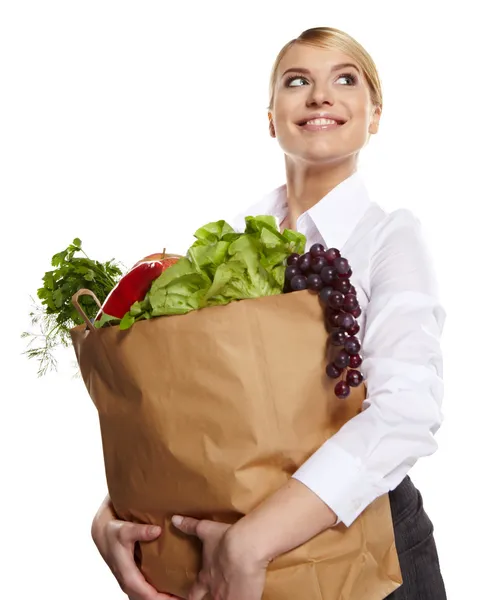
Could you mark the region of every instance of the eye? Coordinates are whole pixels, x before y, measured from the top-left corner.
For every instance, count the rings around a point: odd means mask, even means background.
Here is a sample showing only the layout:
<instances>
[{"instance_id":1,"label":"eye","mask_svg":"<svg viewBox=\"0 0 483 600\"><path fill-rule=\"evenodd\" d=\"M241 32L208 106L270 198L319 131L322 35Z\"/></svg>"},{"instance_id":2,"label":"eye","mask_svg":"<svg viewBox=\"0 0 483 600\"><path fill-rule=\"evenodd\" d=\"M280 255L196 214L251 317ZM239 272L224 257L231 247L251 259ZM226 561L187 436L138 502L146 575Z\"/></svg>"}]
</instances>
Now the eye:
<instances>
[{"instance_id":1,"label":"eye","mask_svg":"<svg viewBox=\"0 0 483 600\"><path fill-rule=\"evenodd\" d=\"M345 73L338 76L337 80L344 78L349 80L349 84L344 84L347 85L354 85L356 84L358 80L357 76L351 73Z\"/></svg>"},{"instance_id":2,"label":"eye","mask_svg":"<svg viewBox=\"0 0 483 600\"><path fill-rule=\"evenodd\" d=\"M293 82L298 81L306 82L307 84L307 79L304 77L300 75L293 75L288 78L285 82L286 87L300 87L300 85L292 85Z\"/></svg>"}]
</instances>

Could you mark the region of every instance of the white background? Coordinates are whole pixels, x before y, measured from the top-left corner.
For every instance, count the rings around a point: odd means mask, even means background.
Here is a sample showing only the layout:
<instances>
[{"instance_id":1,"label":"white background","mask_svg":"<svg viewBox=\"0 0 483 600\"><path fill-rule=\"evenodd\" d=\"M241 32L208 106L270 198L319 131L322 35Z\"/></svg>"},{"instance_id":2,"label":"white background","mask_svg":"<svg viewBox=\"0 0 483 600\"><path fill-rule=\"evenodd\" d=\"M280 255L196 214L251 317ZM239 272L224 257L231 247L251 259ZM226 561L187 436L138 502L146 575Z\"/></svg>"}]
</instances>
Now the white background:
<instances>
[{"instance_id":1,"label":"white background","mask_svg":"<svg viewBox=\"0 0 483 600\"><path fill-rule=\"evenodd\" d=\"M51 600L118 599L124 597L90 539L90 521L106 491L97 415L81 380L73 378L73 353L63 352L61 372L37 380L35 363L27 361L20 333L29 326L30 295L35 294L52 256L78 236L90 256L100 260L116 257L127 265L156 250L185 251L196 228L207 221L229 217L284 181L283 158L277 143L268 136L266 111L269 70L281 45L311 26L334 26L349 32L371 52L383 79L385 106L380 130L362 154L361 169L374 199L390 210L403 206L413 210L423 223L435 263L448 316L444 336L446 394L444 409L446 420L437 437L441 449L432 457L419 462L411 472L433 521L449 599L479 598L483 532L479 491L483 403L479 360L481 356L481 229L482 83L477 3L389 2L217 2L9 1L0 8L1 252L4 261L0 295L2 324L1 363L1 598L47 598Z\"/></svg>"}]
</instances>

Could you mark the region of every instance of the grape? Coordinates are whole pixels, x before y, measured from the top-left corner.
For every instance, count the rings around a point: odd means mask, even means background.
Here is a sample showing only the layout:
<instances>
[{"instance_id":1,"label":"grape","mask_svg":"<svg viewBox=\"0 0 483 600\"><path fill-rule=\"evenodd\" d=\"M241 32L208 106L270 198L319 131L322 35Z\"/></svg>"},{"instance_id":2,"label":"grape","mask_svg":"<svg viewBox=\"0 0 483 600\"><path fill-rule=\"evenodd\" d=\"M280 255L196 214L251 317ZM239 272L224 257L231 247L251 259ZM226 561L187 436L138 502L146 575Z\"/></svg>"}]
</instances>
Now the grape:
<instances>
[{"instance_id":1,"label":"grape","mask_svg":"<svg viewBox=\"0 0 483 600\"><path fill-rule=\"evenodd\" d=\"M316 243L310 248L310 253L313 258L317 258L323 256L324 254L324 248L322 244Z\"/></svg>"},{"instance_id":2,"label":"grape","mask_svg":"<svg viewBox=\"0 0 483 600\"><path fill-rule=\"evenodd\" d=\"M348 329L347 328L347 332L350 336L354 336L358 334L360 330L360 325L356 322L353 323L355 324Z\"/></svg>"},{"instance_id":3,"label":"grape","mask_svg":"<svg viewBox=\"0 0 483 600\"><path fill-rule=\"evenodd\" d=\"M349 280L347 279L343 279L337 278L333 283L333 288L345 294L351 293L350 290L352 286L351 285Z\"/></svg>"},{"instance_id":4,"label":"grape","mask_svg":"<svg viewBox=\"0 0 483 600\"><path fill-rule=\"evenodd\" d=\"M307 289L307 280L305 276L301 275L296 275L292 278L291 283L291 289L294 291L299 291Z\"/></svg>"},{"instance_id":5,"label":"grape","mask_svg":"<svg viewBox=\"0 0 483 600\"><path fill-rule=\"evenodd\" d=\"M340 274L338 275L342 278L350 278L352 275L353 274L352 269L349 269L348 273Z\"/></svg>"},{"instance_id":6,"label":"grape","mask_svg":"<svg viewBox=\"0 0 483 600\"><path fill-rule=\"evenodd\" d=\"M349 366L353 369L357 369L362 363L362 358L359 354L355 354L350 356Z\"/></svg>"},{"instance_id":7,"label":"grape","mask_svg":"<svg viewBox=\"0 0 483 600\"><path fill-rule=\"evenodd\" d=\"M350 285L350 286L347 293L355 295L357 295L357 293L356 288L352 285ZM347 281L346 279L345 281Z\"/></svg>"},{"instance_id":8,"label":"grape","mask_svg":"<svg viewBox=\"0 0 483 600\"><path fill-rule=\"evenodd\" d=\"M330 378L337 379L341 374L341 370L336 367L334 363L329 363L326 368L326 373Z\"/></svg>"},{"instance_id":9,"label":"grape","mask_svg":"<svg viewBox=\"0 0 483 600\"><path fill-rule=\"evenodd\" d=\"M331 343L335 346L344 346L344 345L346 341L347 337L344 331L338 330L331 332L330 337Z\"/></svg>"},{"instance_id":10,"label":"grape","mask_svg":"<svg viewBox=\"0 0 483 600\"><path fill-rule=\"evenodd\" d=\"M318 291L322 290L323 283L321 277L318 275L313 273L307 276L307 288L313 291Z\"/></svg>"},{"instance_id":11,"label":"grape","mask_svg":"<svg viewBox=\"0 0 483 600\"><path fill-rule=\"evenodd\" d=\"M340 257L336 257L333 263L334 267L338 273L343 275L348 273L350 269L349 263L348 263L347 259Z\"/></svg>"},{"instance_id":12,"label":"grape","mask_svg":"<svg viewBox=\"0 0 483 600\"><path fill-rule=\"evenodd\" d=\"M355 318L349 313L343 313L341 316L340 320L340 324L341 328L347 331L348 330L356 323Z\"/></svg>"},{"instance_id":13,"label":"grape","mask_svg":"<svg viewBox=\"0 0 483 600\"><path fill-rule=\"evenodd\" d=\"M336 384L336 385L334 390L337 397L343 399L347 398L348 397L350 393L350 389L349 385L345 382L341 381Z\"/></svg>"},{"instance_id":14,"label":"grape","mask_svg":"<svg viewBox=\"0 0 483 600\"><path fill-rule=\"evenodd\" d=\"M311 271L314 273L320 273L323 268L328 264L326 258L325 260L324 256L318 256L320 257L312 258L311 263Z\"/></svg>"},{"instance_id":15,"label":"grape","mask_svg":"<svg viewBox=\"0 0 483 600\"><path fill-rule=\"evenodd\" d=\"M343 304L344 308L347 312L350 312L356 309L359 305L358 301L356 296L352 294L347 294L345 297Z\"/></svg>"},{"instance_id":16,"label":"grape","mask_svg":"<svg viewBox=\"0 0 483 600\"><path fill-rule=\"evenodd\" d=\"M310 269L311 265L311 258L309 253L305 253L300 257L297 265L301 272L305 273Z\"/></svg>"},{"instance_id":17,"label":"grape","mask_svg":"<svg viewBox=\"0 0 483 600\"><path fill-rule=\"evenodd\" d=\"M349 370L346 377L346 381L348 385L352 387L356 387L360 385L363 381L363 377L359 370Z\"/></svg>"},{"instance_id":18,"label":"grape","mask_svg":"<svg viewBox=\"0 0 483 600\"><path fill-rule=\"evenodd\" d=\"M328 284L332 282L336 279L337 272L336 271L333 267L329 266L326 266L322 268L321 272L321 276L324 283L328 283Z\"/></svg>"},{"instance_id":19,"label":"grape","mask_svg":"<svg viewBox=\"0 0 483 600\"><path fill-rule=\"evenodd\" d=\"M334 248L329 248L331 249L326 250L325 255L326 258L329 263L332 263L336 258L340 257L340 252L338 249Z\"/></svg>"},{"instance_id":20,"label":"grape","mask_svg":"<svg viewBox=\"0 0 483 600\"><path fill-rule=\"evenodd\" d=\"M361 348L361 345L359 341L356 337L352 336L347 339L344 346L347 353L351 355L355 355L358 354Z\"/></svg>"},{"instance_id":21,"label":"grape","mask_svg":"<svg viewBox=\"0 0 483 600\"><path fill-rule=\"evenodd\" d=\"M334 290L330 295L328 302L328 303L331 308L337 309L342 307L344 301L344 297L342 293Z\"/></svg>"},{"instance_id":22,"label":"grape","mask_svg":"<svg viewBox=\"0 0 483 600\"><path fill-rule=\"evenodd\" d=\"M342 370L346 368L349 364L350 359L350 355L344 350L341 350L333 361L336 367Z\"/></svg>"},{"instance_id":23,"label":"grape","mask_svg":"<svg viewBox=\"0 0 483 600\"><path fill-rule=\"evenodd\" d=\"M361 315L362 311L359 305L355 310L350 311L350 315L351 314L356 318L357 318Z\"/></svg>"},{"instance_id":24,"label":"grape","mask_svg":"<svg viewBox=\"0 0 483 600\"><path fill-rule=\"evenodd\" d=\"M335 327L339 327L338 320L340 316L340 311L336 310L329 309L328 314L328 318L331 325Z\"/></svg>"},{"instance_id":25,"label":"grape","mask_svg":"<svg viewBox=\"0 0 483 600\"><path fill-rule=\"evenodd\" d=\"M284 283L283 289L283 293L288 293L292 291L291 287L291 283L290 281L286 279Z\"/></svg>"},{"instance_id":26,"label":"grape","mask_svg":"<svg viewBox=\"0 0 483 600\"><path fill-rule=\"evenodd\" d=\"M296 253L292 253L287 259L287 265L290 266L296 266L298 262L299 258L300 255Z\"/></svg>"},{"instance_id":27,"label":"grape","mask_svg":"<svg viewBox=\"0 0 483 600\"><path fill-rule=\"evenodd\" d=\"M320 291L319 296L321 300L323 303L327 303L330 296L333 290L333 288L329 286L325 287Z\"/></svg>"},{"instance_id":28,"label":"grape","mask_svg":"<svg viewBox=\"0 0 483 600\"><path fill-rule=\"evenodd\" d=\"M285 278L290 281L295 275L300 275L301 273L299 269L294 265L290 265L292 266L287 266L285 270Z\"/></svg>"}]
</instances>

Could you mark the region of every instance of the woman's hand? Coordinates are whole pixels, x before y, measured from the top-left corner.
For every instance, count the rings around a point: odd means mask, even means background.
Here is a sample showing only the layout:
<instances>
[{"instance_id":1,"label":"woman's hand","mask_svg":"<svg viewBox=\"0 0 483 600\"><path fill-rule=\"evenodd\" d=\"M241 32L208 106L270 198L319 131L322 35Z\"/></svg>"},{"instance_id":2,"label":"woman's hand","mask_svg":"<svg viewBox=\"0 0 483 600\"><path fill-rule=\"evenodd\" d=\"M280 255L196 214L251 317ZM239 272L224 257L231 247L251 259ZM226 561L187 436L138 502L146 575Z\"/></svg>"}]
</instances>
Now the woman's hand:
<instances>
[{"instance_id":1,"label":"woman's hand","mask_svg":"<svg viewBox=\"0 0 483 600\"><path fill-rule=\"evenodd\" d=\"M264 587L268 562L258 559L252 549L243 545L239 539L231 535L232 527L227 524L206 520L199 520L188 517L175 516L172 523L184 533L198 537L203 543L203 550L202 569L197 580L190 591L188 600L203 600L208 593L215 600L261 600Z\"/></svg>"},{"instance_id":2,"label":"woman's hand","mask_svg":"<svg viewBox=\"0 0 483 600\"><path fill-rule=\"evenodd\" d=\"M196 535L203 543L203 565L198 580L191 591L189 600L202 600L208 591L213 600L260 600L263 592L267 567L272 560L306 542L319 533L335 525L337 521L337 515L313 492L297 480L291 478L286 484L233 525L177 516L173 517L173 524L188 535Z\"/></svg>"},{"instance_id":3,"label":"woman's hand","mask_svg":"<svg viewBox=\"0 0 483 600\"><path fill-rule=\"evenodd\" d=\"M177 597L160 593L148 583L137 566L134 559L134 549L136 541L151 541L160 536L161 528L118 520L112 507L109 497L106 497L93 520L91 532L94 541L101 555L113 573L124 593L128 595L130 600L169 600Z\"/></svg>"}]
</instances>

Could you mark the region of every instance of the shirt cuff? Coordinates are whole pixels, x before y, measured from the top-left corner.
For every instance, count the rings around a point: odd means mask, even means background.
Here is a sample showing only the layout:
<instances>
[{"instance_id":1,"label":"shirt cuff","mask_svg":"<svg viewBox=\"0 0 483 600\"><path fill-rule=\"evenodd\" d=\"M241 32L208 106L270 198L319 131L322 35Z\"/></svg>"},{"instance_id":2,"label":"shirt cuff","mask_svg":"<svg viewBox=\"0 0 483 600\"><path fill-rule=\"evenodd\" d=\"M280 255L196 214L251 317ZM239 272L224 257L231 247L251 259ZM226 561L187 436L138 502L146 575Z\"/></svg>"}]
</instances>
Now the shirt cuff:
<instances>
[{"instance_id":1,"label":"shirt cuff","mask_svg":"<svg viewBox=\"0 0 483 600\"><path fill-rule=\"evenodd\" d=\"M367 476L363 468L361 460L352 456L330 439L310 457L292 476L305 485L324 501L334 512L338 518L336 525L342 522L348 527L378 495L372 497L374 490L369 491Z\"/></svg>"}]
</instances>

